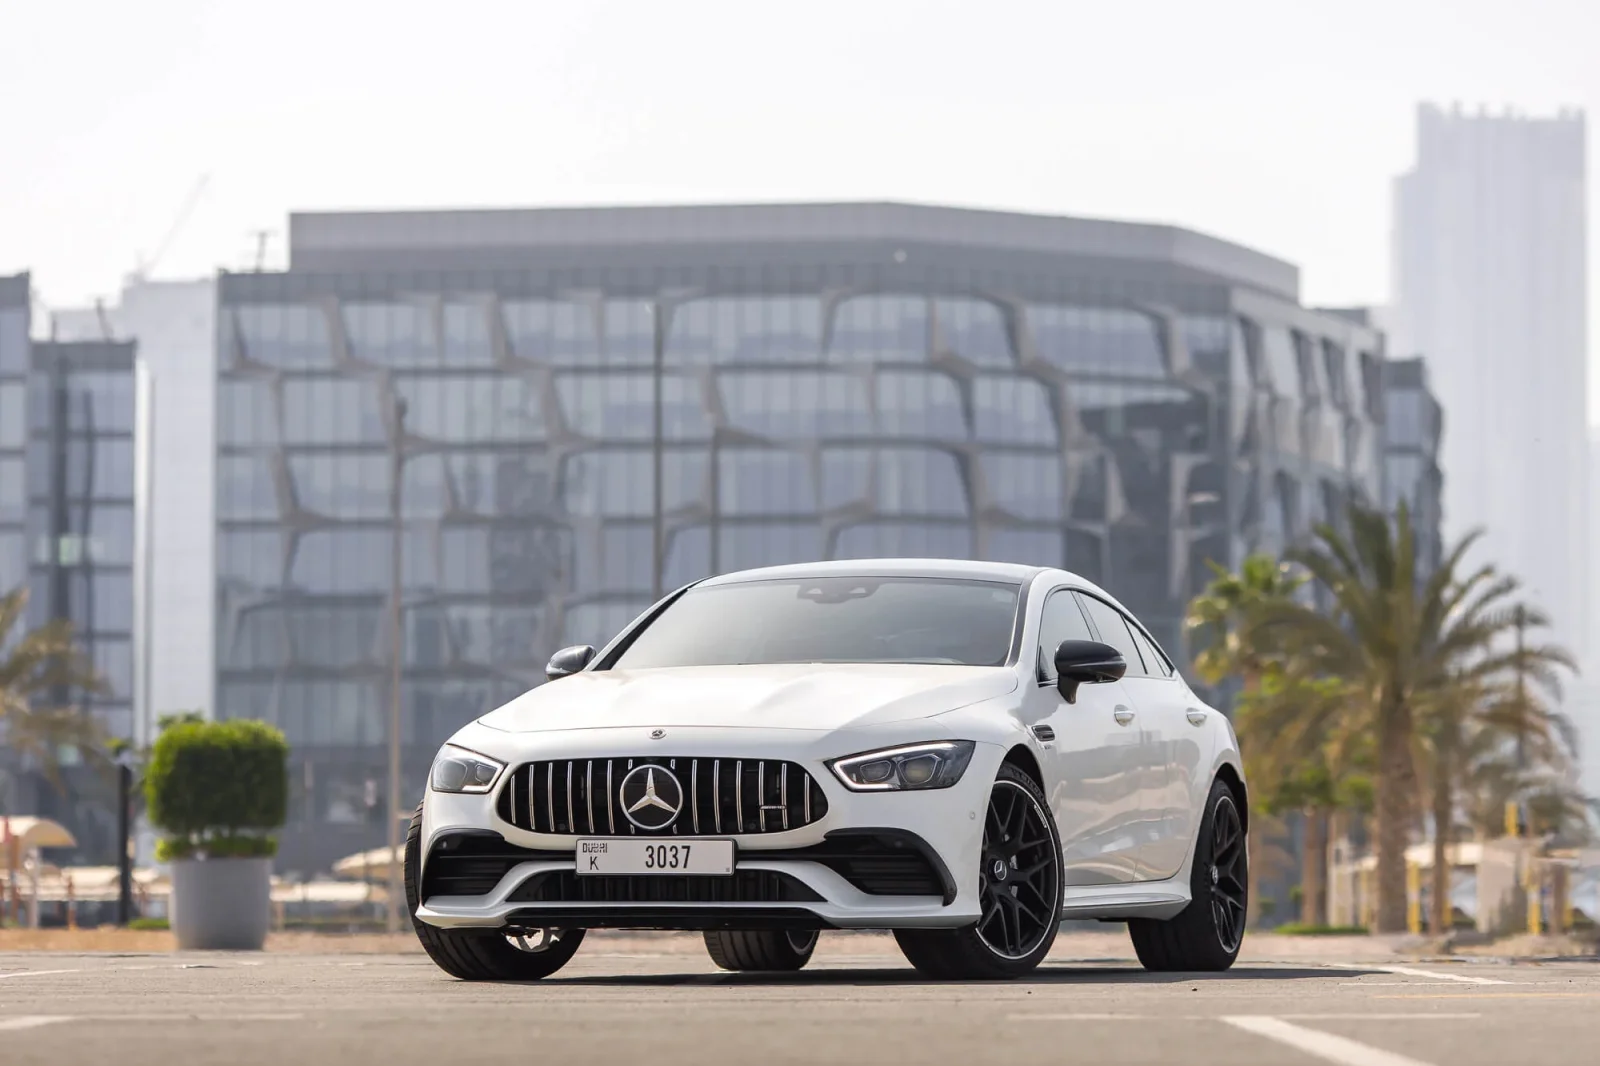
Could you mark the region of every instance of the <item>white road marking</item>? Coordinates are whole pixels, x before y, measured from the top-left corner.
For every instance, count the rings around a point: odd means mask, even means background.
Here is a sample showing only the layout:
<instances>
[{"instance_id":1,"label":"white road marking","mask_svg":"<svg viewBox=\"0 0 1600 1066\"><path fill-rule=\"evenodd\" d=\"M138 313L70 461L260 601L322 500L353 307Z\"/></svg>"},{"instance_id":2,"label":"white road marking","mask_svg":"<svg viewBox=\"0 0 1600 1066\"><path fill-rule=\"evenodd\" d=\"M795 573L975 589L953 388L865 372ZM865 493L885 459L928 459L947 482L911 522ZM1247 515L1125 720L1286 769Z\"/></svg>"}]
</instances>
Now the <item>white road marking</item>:
<instances>
[{"instance_id":1,"label":"white road marking","mask_svg":"<svg viewBox=\"0 0 1600 1066\"><path fill-rule=\"evenodd\" d=\"M55 970L27 971L20 971L4 973L0 973L0 980L6 979L28 977L52 975L79 972L79 969L57 969Z\"/></svg>"},{"instance_id":2,"label":"white road marking","mask_svg":"<svg viewBox=\"0 0 1600 1066\"><path fill-rule=\"evenodd\" d=\"M1480 985L1505 985L1513 982L1492 978L1477 976L1467 976L1401 966L1384 965L1329 964L1344 969L1363 969L1398 975L1450 982Z\"/></svg>"},{"instance_id":3,"label":"white road marking","mask_svg":"<svg viewBox=\"0 0 1600 1066\"><path fill-rule=\"evenodd\" d=\"M1469 1020L1483 1017L1479 1012L1382 1013L1372 1012L1324 1012L1320 1013L1289 1013L1274 1015L1274 1018L1310 1021L1325 1020L1385 1020L1394 1021ZM1123 1013L1020 1013L1008 1015L1007 1021L1052 1021L1056 1022L1089 1021L1163 1020L1202 1021L1216 1020L1214 1015L1194 1015L1182 1016Z\"/></svg>"},{"instance_id":4,"label":"white road marking","mask_svg":"<svg viewBox=\"0 0 1600 1066\"><path fill-rule=\"evenodd\" d=\"M1452 976L1450 980L1371 981L1353 981L1339 982L1339 987L1360 987L1364 988L1385 987L1424 987L1453 986L1458 984L1465 979ZM1525 985L1533 982L1526 982L1498 981L1497 984L1512 985Z\"/></svg>"},{"instance_id":5,"label":"white road marking","mask_svg":"<svg viewBox=\"0 0 1600 1066\"><path fill-rule=\"evenodd\" d=\"M71 1019L63 1016L18 1016L6 1018L0 1018L0 1031L14 1031L35 1028Z\"/></svg>"},{"instance_id":6,"label":"white road marking","mask_svg":"<svg viewBox=\"0 0 1600 1066\"><path fill-rule=\"evenodd\" d=\"M1264 1016L1224 1016L1220 1020L1239 1029L1294 1048L1338 1066L1431 1066L1422 1061L1377 1048L1343 1037L1293 1024L1278 1017Z\"/></svg>"}]
</instances>

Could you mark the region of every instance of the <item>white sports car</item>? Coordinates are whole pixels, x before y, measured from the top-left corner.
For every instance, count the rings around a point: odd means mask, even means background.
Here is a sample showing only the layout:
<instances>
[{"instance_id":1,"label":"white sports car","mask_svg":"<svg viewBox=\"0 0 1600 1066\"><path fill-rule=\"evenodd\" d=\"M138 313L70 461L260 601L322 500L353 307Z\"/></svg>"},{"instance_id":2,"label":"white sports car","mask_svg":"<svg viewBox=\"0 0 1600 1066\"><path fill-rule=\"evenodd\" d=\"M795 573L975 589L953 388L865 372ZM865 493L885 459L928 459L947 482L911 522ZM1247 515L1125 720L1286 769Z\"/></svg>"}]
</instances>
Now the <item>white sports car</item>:
<instances>
[{"instance_id":1,"label":"white sports car","mask_svg":"<svg viewBox=\"0 0 1600 1066\"><path fill-rule=\"evenodd\" d=\"M550 660L552 680L462 728L439 752L406 842L405 885L417 935L444 971L463 979L540 979L564 966L591 927L701 930L715 963L730 970L794 970L808 962L821 929L891 929L910 963L937 979L1009 978L1029 973L1049 951L1062 918L1127 921L1140 962L1156 970L1226 969L1240 950L1246 907L1245 786L1236 739L1228 720L1199 699L1141 624L1100 588L1063 570L963 561L881 560L783 566L705 579L663 598L602 649L567 647Z\"/></svg>"}]
</instances>

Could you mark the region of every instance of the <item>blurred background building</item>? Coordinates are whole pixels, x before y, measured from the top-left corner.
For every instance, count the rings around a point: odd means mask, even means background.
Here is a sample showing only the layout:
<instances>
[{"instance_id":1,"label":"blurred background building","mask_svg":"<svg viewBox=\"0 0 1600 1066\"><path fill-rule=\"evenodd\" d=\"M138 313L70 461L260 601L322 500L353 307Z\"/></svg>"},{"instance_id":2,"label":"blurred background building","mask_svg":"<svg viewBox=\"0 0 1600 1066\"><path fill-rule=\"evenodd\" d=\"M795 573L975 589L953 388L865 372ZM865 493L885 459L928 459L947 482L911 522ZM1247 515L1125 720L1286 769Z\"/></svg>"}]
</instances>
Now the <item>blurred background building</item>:
<instances>
[{"instance_id":1,"label":"blurred background building","mask_svg":"<svg viewBox=\"0 0 1600 1066\"><path fill-rule=\"evenodd\" d=\"M1429 574L1441 563L1443 554L1442 507L1444 480L1440 457L1444 433L1444 410L1430 390L1426 363L1421 357L1389 360L1385 365L1385 505L1394 511L1403 503L1407 506L1417 533L1418 566Z\"/></svg>"},{"instance_id":2,"label":"blurred background building","mask_svg":"<svg viewBox=\"0 0 1600 1066\"><path fill-rule=\"evenodd\" d=\"M279 866L307 871L382 840L392 512L401 514L405 655L403 734L406 796L417 793L436 745L469 717L540 682L545 658L561 644L603 642L663 591L712 572L806 559L938 554L1064 565L1111 587L1180 655L1185 602L1209 578L1208 560L1233 565L1252 547L1278 550L1356 495L1383 499L1382 336L1368 324L1300 307L1295 267L1222 240L1171 227L891 204L307 214L292 217L289 270L221 277L218 324L216 713L275 721L293 743L297 795Z\"/></svg>"},{"instance_id":3,"label":"blurred background building","mask_svg":"<svg viewBox=\"0 0 1600 1066\"><path fill-rule=\"evenodd\" d=\"M1551 637L1587 658L1600 659L1589 629L1588 437L1587 420L1586 126L1582 113L1564 112L1550 119L1421 105L1418 112L1416 164L1395 183L1391 350L1426 355L1437 396L1456 428L1443 442L1443 465L1450 474L1443 513L1449 540L1479 528L1486 530L1480 557L1519 577L1555 622ZM1600 728L1600 714L1586 724Z\"/></svg>"}]
</instances>

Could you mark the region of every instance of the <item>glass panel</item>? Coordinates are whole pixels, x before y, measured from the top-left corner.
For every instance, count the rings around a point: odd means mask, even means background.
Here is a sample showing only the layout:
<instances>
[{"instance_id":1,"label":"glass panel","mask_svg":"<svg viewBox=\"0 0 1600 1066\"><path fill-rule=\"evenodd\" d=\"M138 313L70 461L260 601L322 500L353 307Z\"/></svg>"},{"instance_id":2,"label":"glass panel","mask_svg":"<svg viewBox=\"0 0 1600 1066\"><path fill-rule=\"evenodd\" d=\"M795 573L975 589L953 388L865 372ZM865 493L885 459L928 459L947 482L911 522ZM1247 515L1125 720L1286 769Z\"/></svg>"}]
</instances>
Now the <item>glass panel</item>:
<instances>
[{"instance_id":1,"label":"glass panel","mask_svg":"<svg viewBox=\"0 0 1600 1066\"><path fill-rule=\"evenodd\" d=\"M328 368L334 364L327 313L320 307L301 304L243 304L234 311L244 354L252 360L280 369Z\"/></svg>"},{"instance_id":2,"label":"glass panel","mask_svg":"<svg viewBox=\"0 0 1600 1066\"><path fill-rule=\"evenodd\" d=\"M1018 517L1045 520L1060 520L1065 519L1062 458L1058 455L1027 455L1008 453L989 453L980 456L980 464L989 501Z\"/></svg>"},{"instance_id":3,"label":"glass panel","mask_svg":"<svg viewBox=\"0 0 1600 1066\"><path fill-rule=\"evenodd\" d=\"M1346 360L1343 348L1329 340L1323 340L1322 347L1323 374L1328 384L1330 397L1333 403L1340 407L1346 407L1348 403L1348 394L1346 376Z\"/></svg>"},{"instance_id":4,"label":"glass panel","mask_svg":"<svg viewBox=\"0 0 1600 1066\"><path fill-rule=\"evenodd\" d=\"M127 572L87 569L79 568L67 575L69 617L81 635L91 632L108 633L130 633L133 627L132 574Z\"/></svg>"},{"instance_id":5,"label":"glass panel","mask_svg":"<svg viewBox=\"0 0 1600 1066\"><path fill-rule=\"evenodd\" d=\"M831 361L892 362L925 362L928 356L930 327L927 299L919 296L883 296L854 297L841 302L835 310L827 357Z\"/></svg>"},{"instance_id":6,"label":"glass panel","mask_svg":"<svg viewBox=\"0 0 1600 1066\"><path fill-rule=\"evenodd\" d=\"M1062 534L1057 531L1049 530L992 529L986 535L987 549L984 559L999 562L1012 562L1035 566L1060 567L1064 565L1064 550Z\"/></svg>"},{"instance_id":7,"label":"glass panel","mask_svg":"<svg viewBox=\"0 0 1600 1066\"><path fill-rule=\"evenodd\" d=\"M386 594L390 586L390 532L377 529L328 529L301 534L298 540L290 576L291 584L304 590L320 593L355 593Z\"/></svg>"},{"instance_id":8,"label":"glass panel","mask_svg":"<svg viewBox=\"0 0 1600 1066\"><path fill-rule=\"evenodd\" d=\"M879 432L887 436L911 436L963 440L968 434L960 397L954 381L945 375L916 372L880 372L876 381L877 419Z\"/></svg>"},{"instance_id":9,"label":"glass panel","mask_svg":"<svg viewBox=\"0 0 1600 1066\"><path fill-rule=\"evenodd\" d=\"M943 451L903 449L881 449L877 459L879 508L885 513L958 516L968 513L966 493L955 457Z\"/></svg>"},{"instance_id":10,"label":"glass panel","mask_svg":"<svg viewBox=\"0 0 1600 1066\"><path fill-rule=\"evenodd\" d=\"M648 439L652 436L654 420L653 382L649 374L615 373L606 375L564 374L557 377L558 393L570 430L598 440ZM662 383L662 435L667 439L704 439L710 436L711 424L699 382L681 374L665 374Z\"/></svg>"},{"instance_id":11,"label":"glass panel","mask_svg":"<svg viewBox=\"0 0 1600 1066\"><path fill-rule=\"evenodd\" d=\"M65 383L67 423L70 432L131 433L134 427L134 382L131 370L117 371L97 371L73 370Z\"/></svg>"},{"instance_id":12,"label":"glass panel","mask_svg":"<svg viewBox=\"0 0 1600 1066\"><path fill-rule=\"evenodd\" d=\"M487 299L449 299L444 302L442 315L444 362L451 365L491 366L496 363L489 326L490 306Z\"/></svg>"},{"instance_id":13,"label":"glass panel","mask_svg":"<svg viewBox=\"0 0 1600 1066\"><path fill-rule=\"evenodd\" d=\"M487 593L494 589L494 560L489 527L484 526L446 528L440 532L441 586L450 593Z\"/></svg>"},{"instance_id":14,"label":"glass panel","mask_svg":"<svg viewBox=\"0 0 1600 1066\"><path fill-rule=\"evenodd\" d=\"M502 313L509 342L513 353L523 359L565 366L594 366L601 360L597 314L592 306L566 301L507 301L502 306Z\"/></svg>"},{"instance_id":15,"label":"glass panel","mask_svg":"<svg viewBox=\"0 0 1600 1066\"><path fill-rule=\"evenodd\" d=\"M728 372L718 377L729 424L734 428L765 436L787 439L868 435L873 430L866 383L853 375L831 372L802 373Z\"/></svg>"},{"instance_id":16,"label":"glass panel","mask_svg":"<svg viewBox=\"0 0 1600 1066\"><path fill-rule=\"evenodd\" d=\"M822 560L825 556L824 533L818 523L797 523L793 524L723 525L719 528L717 568L724 573L760 567Z\"/></svg>"},{"instance_id":17,"label":"glass panel","mask_svg":"<svg viewBox=\"0 0 1600 1066\"><path fill-rule=\"evenodd\" d=\"M597 543L581 542L575 586L587 593L649 591L652 585L653 534L649 525L636 523L607 523L601 528Z\"/></svg>"},{"instance_id":18,"label":"glass panel","mask_svg":"<svg viewBox=\"0 0 1600 1066\"><path fill-rule=\"evenodd\" d=\"M379 386L373 381L319 377L310 379L295 378L284 381L282 387L284 444L367 444L386 445L388 440Z\"/></svg>"},{"instance_id":19,"label":"glass panel","mask_svg":"<svg viewBox=\"0 0 1600 1066\"><path fill-rule=\"evenodd\" d=\"M277 530L252 530L224 529L219 532L217 543L217 559L219 582L223 584L236 584L263 590L275 588L280 584L283 566L283 534Z\"/></svg>"},{"instance_id":20,"label":"glass panel","mask_svg":"<svg viewBox=\"0 0 1600 1066\"><path fill-rule=\"evenodd\" d=\"M217 511L219 520L277 519L280 515L279 499L270 461L266 456L236 456L224 455L217 458Z\"/></svg>"},{"instance_id":21,"label":"glass panel","mask_svg":"<svg viewBox=\"0 0 1600 1066\"><path fill-rule=\"evenodd\" d=\"M275 669L287 664L289 656L287 635L284 628L282 610L276 606L243 609L232 624L231 641L221 652L227 668L236 670Z\"/></svg>"},{"instance_id":22,"label":"glass panel","mask_svg":"<svg viewBox=\"0 0 1600 1066\"><path fill-rule=\"evenodd\" d=\"M1280 396L1297 398L1303 395L1297 356L1288 328L1277 326L1267 326L1262 328L1262 344L1271 384L1275 393Z\"/></svg>"},{"instance_id":23,"label":"glass panel","mask_svg":"<svg viewBox=\"0 0 1600 1066\"><path fill-rule=\"evenodd\" d=\"M1048 305L1029 305L1028 320L1038 352L1045 359L1066 369L1134 376L1166 377L1167 369L1157 319L1144 313L1119 308Z\"/></svg>"},{"instance_id":24,"label":"glass panel","mask_svg":"<svg viewBox=\"0 0 1600 1066\"><path fill-rule=\"evenodd\" d=\"M270 386L262 381L238 380L222 380L217 383L217 411L219 444L223 446L271 446L279 442L276 406ZM301 424L330 429L344 429L345 425L329 426L302 417ZM287 381L286 386L303 388L313 383L296 380ZM348 407L342 422L355 421Z\"/></svg>"},{"instance_id":25,"label":"glass panel","mask_svg":"<svg viewBox=\"0 0 1600 1066\"><path fill-rule=\"evenodd\" d=\"M0 530L0 594L6 594L26 582L27 562L25 543L25 534L19 531L15 532ZM13 635L0 635L0 642Z\"/></svg>"},{"instance_id":26,"label":"glass panel","mask_svg":"<svg viewBox=\"0 0 1600 1066\"><path fill-rule=\"evenodd\" d=\"M653 465L651 453L642 451L594 451L571 456L563 464L561 498L567 512L576 515L649 516L653 509ZM668 452L663 455L663 507L666 512L692 504L704 504L708 497L708 465L705 453L697 451L692 453Z\"/></svg>"},{"instance_id":27,"label":"glass panel","mask_svg":"<svg viewBox=\"0 0 1600 1066\"><path fill-rule=\"evenodd\" d=\"M543 666L552 651L541 640L544 618L544 608L497 605L450 605L443 608L447 626L457 657L464 662L488 666L523 664Z\"/></svg>"},{"instance_id":28,"label":"glass panel","mask_svg":"<svg viewBox=\"0 0 1600 1066\"><path fill-rule=\"evenodd\" d=\"M1010 341L1001 307L984 301L965 299L943 299L934 301L941 348L976 364L987 366L1006 366L1014 362Z\"/></svg>"},{"instance_id":29,"label":"glass panel","mask_svg":"<svg viewBox=\"0 0 1600 1066\"><path fill-rule=\"evenodd\" d=\"M974 381L973 392L976 437L985 443L1024 443L1055 445L1059 439L1045 386L1037 380L1015 377L981 376Z\"/></svg>"},{"instance_id":30,"label":"glass panel","mask_svg":"<svg viewBox=\"0 0 1600 1066\"><path fill-rule=\"evenodd\" d=\"M845 505L867 501L874 454L870 449L829 449L822 452L822 508L831 510Z\"/></svg>"},{"instance_id":31,"label":"glass panel","mask_svg":"<svg viewBox=\"0 0 1600 1066\"><path fill-rule=\"evenodd\" d=\"M391 513L389 496L391 476L389 456L381 454L344 454L294 455L288 458L288 468L300 508L325 517L344 519L388 518Z\"/></svg>"},{"instance_id":32,"label":"glass panel","mask_svg":"<svg viewBox=\"0 0 1600 1066\"><path fill-rule=\"evenodd\" d=\"M28 422L26 416L26 388L22 381L0 382L0 448L22 448L26 440L28 431Z\"/></svg>"},{"instance_id":33,"label":"glass panel","mask_svg":"<svg viewBox=\"0 0 1600 1066\"><path fill-rule=\"evenodd\" d=\"M20 457L0 457L0 523L22 523L26 516L26 485L23 461Z\"/></svg>"},{"instance_id":34,"label":"glass panel","mask_svg":"<svg viewBox=\"0 0 1600 1066\"><path fill-rule=\"evenodd\" d=\"M817 510L816 489L810 459L803 454L781 450L723 449L719 455L719 510L722 514L737 515L812 513Z\"/></svg>"},{"instance_id":35,"label":"glass panel","mask_svg":"<svg viewBox=\"0 0 1600 1066\"><path fill-rule=\"evenodd\" d=\"M608 364L651 364L654 359L654 307L652 302L643 300L609 300L604 307L604 322L603 361Z\"/></svg>"},{"instance_id":36,"label":"glass panel","mask_svg":"<svg viewBox=\"0 0 1600 1066\"><path fill-rule=\"evenodd\" d=\"M402 515L407 518L423 518L430 519L443 517L448 508L447 483L445 457L439 454L412 455L406 459L402 468L401 503Z\"/></svg>"},{"instance_id":37,"label":"glass panel","mask_svg":"<svg viewBox=\"0 0 1600 1066\"><path fill-rule=\"evenodd\" d=\"M379 648L379 637L388 631L389 623L385 607L375 605L349 605L318 604L284 608L295 660L299 665L326 668L346 668L375 663L386 655L387 641Z\"/></svg>"},{"instance_id":38,"label":"glass panel","mask_svg":"<svg viewBox=\"0 0 1600 1066\"><path fill-rule=\"evenodd\" d=\"M437 366L441 363L430 307L422 302L346 302L342 309L345 328L352 355L359 360L383 366Z\"/></svg>"},{"instance_id":39,"label":"glass panel","mask_svg":"<svg viewBox=\"0 0 1600 1066\"><path fill-rule=\"evenodd\" d=\"M1143 661L1146 676L1163 678L1170 677L1172 672L1171 666L1137 627L1130 625L1129 630Z\"/></svg>"},{"instance_id":40,"label":"glass panel","mask_svg":"<svg viewBox=\"0 0 1600 1066\"><path fill-rule=\"evenodd\" d=\"M102 638L87 642L87 648L96 671L109 686L111 699L126 699L132 694L132 653L130 640L107 640Z\"/></svg>"},{"instance_id":41,"label":"glass panel","mask_svg":"<svg viewBox=\"0 0 1600 1066\"><path fill-rule=\"evenodd\" d=\"M545 429L537 388L525 378L509 376L461 375L431 375L420 378L397 379L394 391L407 402L406 429L411 434L428 440L455 443L469 443L498 441L535 442L543 440Z\"/></svg>"},{"instance_id":42,"label":"glass panel","mask_svg":"<svg viewBox=\"0 0 1600 1066\"><path fill-rule=\"evenodd\" d=\"M133 494L133 442L128 438L116 439L70 438L66 441L65 456L66 460L65 485L68 495L73 498L96 497L131 498Z\"/></svg>"},{"instance_id":43,"label":"glass panel","mask_svg":"<svg viewBox=\"0 0 1600 1066\"><path fill-rule=\"evenodd\" d=\"M821 302L813 297L730 297L690 301L674 309L666 350L666 360L673 365L736 362L817 362L821 356Z\"/></svg>"},{"instance_id":44,"label":"glass panel","mask_svg":"<svg viewBox=\"0 0 1600 1066\"><path fill-rule=\"evenodd\" d=\"M615 663L617 669L756 663L859 662L922 662L997 666L1008 660L1019 597L1018 585L995 582L905 578L822 577L805 580L773 580L695 587L673 603L629 645Z\"/></svg>"},{"instance_id":45,"label":"glass panel","mask_svg":"<svg viewBox=\"0 0 1600 1066\"><path fill-rule=\"evenodd\" d=\"M509 516L535 516L555 513L552 482L545 455L514 452L452 454L448 460L460 509L478 514Z\"/></svg>"},{"instance_id":46,"label":"glass panel","mask_svg":"<svg viewBox=\"0 0 1600 1066\"><path fill-rule=\"evenodd\" d=\"M1137 675L1144 672L1143 661L1127 625L1122 616L1116 609L1098 598L1079 593L1079 599L1098 632L1100 640L1118 649L1126 659L1129 673Z\"/></svg>"},{"instance_id":47,"label":"glass panel","mask_svg":"<svg viewBox=\"0 0 1600 1066\"><path fill-rule=\"evenodd\" d=\"M0 308L0 373L23 373L27 372L29 359L28 320L26 310L22 308Z\"/></svg>"},{"instance_id":48,"label":"glass panel","mask_svg":"<svg viewBox=\"0 0 1600 1066\"><path fill-rule=\"evenodd\" d=\"M1227 378L1231 356L1232 336L1229 319L1225 316L1185 316L1181 321L1183 333L1188 346L1192 364L1203 373L1220 381Z\"/></svg>"},{"instance_id":49,"label":"glass panel","mask_svg":"<svg viewBox=\"0 0 1600 1066\"><path fill-rule=\"evenodd\" d=\"M851 526L840 531L834 555L837 559L905 557L926 558L970 558L973 553L970 527L966 525L877 523Z\"/></svg>"},{"instance_id":50,"label":"glass panel","mask_svg":"<svg viewBox=\"0 0 1600 1066\"><path fill-rule=\"evenodd\" d=\"M1095 640L1075 593L1063 590L1052 593L1043 606L1040 623L1040 637L1037 649L1040 677L1051 678L1058 676L1054 666L1056 650L1064 640Z\"/></svg>"},{"instance_id":51,"label":"glass panel","mask_svg":"<svg viewBox=\"0 0 1600 1066\"><path fill-rule=\"evenodd\" d=\"M705 526L694 526L674 531L668 538L663 577L663 584L669 589L676 588L711 575L710 529Z\"/></svg>"}]
</instances>

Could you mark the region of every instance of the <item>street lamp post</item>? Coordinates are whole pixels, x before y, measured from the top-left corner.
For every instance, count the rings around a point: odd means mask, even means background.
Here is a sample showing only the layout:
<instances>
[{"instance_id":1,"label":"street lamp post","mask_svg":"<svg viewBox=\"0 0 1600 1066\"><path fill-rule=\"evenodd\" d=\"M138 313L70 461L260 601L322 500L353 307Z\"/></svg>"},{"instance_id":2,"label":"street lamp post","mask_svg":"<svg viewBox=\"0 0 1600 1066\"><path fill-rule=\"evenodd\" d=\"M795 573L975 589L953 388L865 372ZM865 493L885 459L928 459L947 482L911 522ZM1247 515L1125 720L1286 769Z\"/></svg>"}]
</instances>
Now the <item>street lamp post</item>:
<instances>
[{"instance_id":1,"label":"street lamp post","mask_svg":"<svg viewBox=\"0 0 1600 1066\"><path fill-rule=\"evenodd\" d=\"M386 906L386 928L391 933L398 932L404 892L400 857L401 777L401 692L404 648L402 548L403 542L401 494L407 402L397 395L394 402L394 424L391 445L391 478L390 511L392 533L390 589L391 670L389 690L388 815L387 819L388 875L388 898Z\"/></svg>"}]
</instances>

